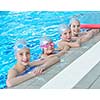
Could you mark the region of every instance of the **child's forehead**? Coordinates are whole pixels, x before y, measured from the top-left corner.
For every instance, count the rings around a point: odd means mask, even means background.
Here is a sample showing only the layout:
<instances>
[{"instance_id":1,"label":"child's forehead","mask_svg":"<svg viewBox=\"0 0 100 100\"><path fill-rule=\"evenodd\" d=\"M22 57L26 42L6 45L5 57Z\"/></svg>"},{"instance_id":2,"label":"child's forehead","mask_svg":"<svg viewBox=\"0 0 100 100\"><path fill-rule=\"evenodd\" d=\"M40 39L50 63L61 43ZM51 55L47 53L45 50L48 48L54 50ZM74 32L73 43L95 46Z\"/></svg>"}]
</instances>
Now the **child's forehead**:
<instances>
[{"instance_id":1,"label":"child's forehead","mask_svg":"<svg viewBox=\"0 0 100 100\"><path fill-rule=\"evenodd\" d=\"M77 20L75 20L70 24L79 24L81 23Z\"/></svg>"},{"instance_id":2,"label":"child's forehead","mask_svg":"<svg viewBox=\"0 0 100 100\"><path fill-rule=\"evenodd\" d=\"M16 53L21 53L30 52L30 49L26 48L24 48L20 50Z\"/></svg>"},{"instance_id":3,"label":"child's forehead","mask_svg":"<svg viewBox=\"0 0 100 100\"><path fill-rule=\"evenodd\" d=\"M49 41L46 43L53 43L53 41Z\"/></svg>"},{"instance_id":4,"label":"child's forehead","mask_svg":"<svg viewBox=\"0 0 100 100\"><path fill-rule=\"evenodd\" d=\"M61 34L63 34L71 31L71 29L68 29L66 30Z\"/></svg>"},{"instance_id":5,"label":"child's forehead","mask_svg":"<svg viewBox=\"0 0 100 100\"><path fill-rule=\"evenodd\" d=\"M53 43L53 41L48 41L43 45Z\"/></svg>"}]
</instances>

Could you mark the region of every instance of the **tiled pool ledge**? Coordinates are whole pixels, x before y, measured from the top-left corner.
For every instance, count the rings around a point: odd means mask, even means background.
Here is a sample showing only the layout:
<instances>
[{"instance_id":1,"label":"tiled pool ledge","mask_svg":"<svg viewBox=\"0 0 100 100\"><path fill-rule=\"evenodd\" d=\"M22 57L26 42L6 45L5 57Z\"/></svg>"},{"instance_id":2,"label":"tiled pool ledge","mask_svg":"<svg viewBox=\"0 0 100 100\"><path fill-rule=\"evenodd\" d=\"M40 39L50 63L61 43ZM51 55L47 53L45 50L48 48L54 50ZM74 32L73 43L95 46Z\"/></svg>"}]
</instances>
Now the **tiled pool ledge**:
<instances>
[{"instance_id":1,"label":"tiled pool ledge","mask_svg":"<svg viewBox=\"0 0 100 100\"><path fill-rule=\"evenodd\" d=\"M42 89L52 89L56 88L54 89L60 89L58 88L62 89L66 89L65 88L69 89L74 87L88 72L100 61L100 56L98 56L98 55L100 51L100 41L96 44L86 52L73 62L62 71L52 79L43 86L42 85Z\"/></svg>"},{"instance_id":2,"label":"tiled pool ledge","mask_svg":"<svg viewBox=\"0 0 100 100\"><path fill-rule=\"evenodd\" d=\"M52 67L45 71L45 73L43 75L33 78L18 85L11 88L12 89L37 89L42 88L40 89L47 88L51 88L49 89L56 88L71 88L76 84L77 84L82 77L93 68L93 67L100 59L100 58L97 58L97 52L100 51L99 47L100 45L100 41L99 43L100 38L100 34L98 34L98 35L94 37L94 38L87 42L83 44L82 45L80 48L75 48L71 49L68 53L63 56L61 62L54 65ZM76 66L79 64L81 66ZM48 85L49 83L50 85L50 86ZM63 74L64 71L64 76ZM56 78L56 82L55 80ZM64 82L66 83L63 83Z\"/></svg>"}]
</instances>

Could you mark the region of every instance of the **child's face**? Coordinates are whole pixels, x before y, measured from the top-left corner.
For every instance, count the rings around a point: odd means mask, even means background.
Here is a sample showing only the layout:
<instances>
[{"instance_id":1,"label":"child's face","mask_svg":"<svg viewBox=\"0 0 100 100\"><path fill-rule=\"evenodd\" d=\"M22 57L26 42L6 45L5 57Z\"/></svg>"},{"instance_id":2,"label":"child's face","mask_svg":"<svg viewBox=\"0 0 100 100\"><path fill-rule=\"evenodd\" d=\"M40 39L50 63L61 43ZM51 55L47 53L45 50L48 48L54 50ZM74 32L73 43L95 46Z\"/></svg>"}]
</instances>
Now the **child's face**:
<instances>
[{"instance_id":1,"label":"child's face","mask_svg":"<svg viewBox=\"0 0 100 100\"><path fill-rule=\"evenodd\" d=\"M16 56L18 63L25 66L29 64L30 60L30 50L26 48L25 48L21 50L19 50L16 54Z\"/></svg>"},{"instance_id":2,"label":"child's face","mask_svg":"<svg viewBox=\"0 0 100 100\"><path fill-rule=\"evenodd\" d=\"M71 24L71 32L74 33L79 33L80 31L80 22L78 21L73 21Z\"/></svg>"},{"instance_id":3,"label":"child's face","mask_svg":"<svg viewBox=\"0 0 100 100\"><path fill-rule=\"evenodd\" d=\"M54 43L53 42L49 42L43 46L44 53L48 54L52 54L54 50Z\"/></svg>"},{"instance_id":4,"label":"child's face","mask_svg":"<svg viewBox=\"0 0 100 100\"><path fill-rule=\"evenodd\" d=\"M61 36L62 40L64 40L68 42L71 41L71 31L72 30L68 29L67 30L63 32Z\"/></svg>"}]
</instances>

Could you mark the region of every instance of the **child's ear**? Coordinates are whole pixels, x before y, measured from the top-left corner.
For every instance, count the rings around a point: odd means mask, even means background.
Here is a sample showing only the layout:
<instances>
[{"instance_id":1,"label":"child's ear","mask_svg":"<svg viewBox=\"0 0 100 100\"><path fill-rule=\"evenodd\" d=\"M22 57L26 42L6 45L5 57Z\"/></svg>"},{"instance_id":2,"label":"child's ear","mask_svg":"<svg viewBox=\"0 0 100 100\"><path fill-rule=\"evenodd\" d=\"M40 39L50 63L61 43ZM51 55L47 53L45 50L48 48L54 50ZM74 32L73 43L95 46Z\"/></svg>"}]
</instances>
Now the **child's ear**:
<instances>
[{"instance_id":1,"label":"child's ear","mask_svg":"<svg viewBox=\"0 0 100 100\"><path fill-rule=\"evenodd\" d=\"M62 38L62 35L60 35L60 38Z\"/></svg>"},{"instance_id":2,"label":"child's ear","mask_svg":"<svg viewBox=\"0 0 100 100\"><path fill-rule=\"evenodd\" d=\"M69 24L69 28L71 28L71 24Z\"/></svg>"}]
</instances>

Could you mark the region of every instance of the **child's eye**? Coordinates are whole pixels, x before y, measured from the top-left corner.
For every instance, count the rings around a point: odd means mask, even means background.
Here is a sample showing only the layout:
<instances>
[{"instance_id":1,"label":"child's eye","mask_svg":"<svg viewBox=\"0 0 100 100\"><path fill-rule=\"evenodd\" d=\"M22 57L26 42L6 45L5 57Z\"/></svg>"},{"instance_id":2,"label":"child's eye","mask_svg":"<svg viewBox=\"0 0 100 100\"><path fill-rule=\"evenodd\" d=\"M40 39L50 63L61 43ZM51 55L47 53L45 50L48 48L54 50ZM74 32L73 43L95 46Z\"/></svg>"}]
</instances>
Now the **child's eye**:
<instances>
[{"instance_id":1,"label":"child's eye","mask_svg":"<svg viewBox=\"0 0 100 100\"><path fill-rule=\"evenodd\" d=\"M80 27L80 25L77 25L77 27Z\"/></svg>"},{"instance_id":2,"label":"child's eye","mask_svg":"<svg viewBox=\"0 0 100 100\"><path fill-rule=\"evenodd\" d=\"M26 54L30 54L28 51Z\"/></svg>"},{"instance_id":3,"label":"child's eye","mask_svg":"<svg viewBox=\"0 0 100 100\"><path fill-rule=\"evenodd\" d=\"M72 26L75 28L75 25Z\"/></svg>"},{"instance_id":4,"label":"child's eye","mask_svg":"<svg viewBox=\"0 0 100 100\"><path fill-rule=\"evenodd\" d=\"M52 46L54 46L54 43L51 43Z\"/></svg>"},{"instance_id":5,"label":"child's eye","mask_svg":"<svg viewBox=\"0 0 100 100\"><path fill-rule=\"evenodd\" d=\"M63 34L66 35L68 33L66 32Z\"/></svg>"},{"instance_id":6,"label":"child's eye","mask_svg":"<svg viewBox=\"0 0 100 100\"><path fill-rule=\"evenodd\" d=\"M49 43L44 44L47 46Z\"/></svg>"},{"instance_id":7,"label":"child's eye","mask_svg":"<svg viewBox=\"0 0 100 100\"><path fill-rule=\"evenodd\" d=\"M24 54L22 53L18 54L22 56Z\"/></svg>"}]
</instances>

